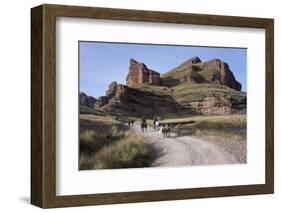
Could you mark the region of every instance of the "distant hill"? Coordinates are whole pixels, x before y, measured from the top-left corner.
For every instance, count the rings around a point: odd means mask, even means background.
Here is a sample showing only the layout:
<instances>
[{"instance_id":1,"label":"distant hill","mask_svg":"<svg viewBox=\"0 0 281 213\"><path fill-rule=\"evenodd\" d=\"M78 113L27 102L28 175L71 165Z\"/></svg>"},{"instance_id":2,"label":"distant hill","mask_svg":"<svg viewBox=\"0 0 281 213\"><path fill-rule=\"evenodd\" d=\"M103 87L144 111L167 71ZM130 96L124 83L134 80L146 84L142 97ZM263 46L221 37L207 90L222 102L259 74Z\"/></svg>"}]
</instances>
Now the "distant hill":
<instances>
[{"instance_id":1,"label":"distant hill","mask_svg":"<svg viewBox=\"0 0 281 213\"><path fill-rule=\"evenodd\" d=\"M114 114L119 114L137 116L169 115L194 114L221 114L246 113L246 93L241 91L241 84L236 80L234 75L230 69L228 64L218 59L202 62L199 57L194 57L181 64L177 67L161 75L156 71L149 69L144 63L140 63L132 58L129 63L129 69L127 77L127 85L117 84L117 82L112 82L109 86L105 96L100 96L94 104L94 109Z\"/></svg>"},{"instance_id":2,"label":"distant hill","mask_svg":"<svg viewBox=\"0 0 281 213\"><path fill-rule=\"evenodd\" d=\"M79 96L80 104L80 105L90 107L94 107L95 102L96 104L97 99L91 96L86 95L84 92L80 92Z\"/></svg>"}]
</instances>

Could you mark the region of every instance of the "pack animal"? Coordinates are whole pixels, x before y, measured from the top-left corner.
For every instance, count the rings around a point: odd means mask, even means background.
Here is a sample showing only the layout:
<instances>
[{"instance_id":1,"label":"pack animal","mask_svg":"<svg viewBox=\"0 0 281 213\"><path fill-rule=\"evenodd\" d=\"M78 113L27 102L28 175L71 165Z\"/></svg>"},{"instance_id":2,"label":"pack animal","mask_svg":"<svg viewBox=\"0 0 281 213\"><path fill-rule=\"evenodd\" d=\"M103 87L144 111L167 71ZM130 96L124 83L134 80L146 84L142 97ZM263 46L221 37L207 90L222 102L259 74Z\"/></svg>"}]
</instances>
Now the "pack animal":
<instances>
[{"instance_id":1,"label":"pack animal","mask_svg":"<svg viewBox=\"0 0 281 213\"><path fill-rule=\"evenodd\" d=\"M172 128L170 126L166 125L167 126L163 126L162 125L161 130L162 135L164 138L169 137L171 136L171 132Z\"/></svg>"}]
</instances>

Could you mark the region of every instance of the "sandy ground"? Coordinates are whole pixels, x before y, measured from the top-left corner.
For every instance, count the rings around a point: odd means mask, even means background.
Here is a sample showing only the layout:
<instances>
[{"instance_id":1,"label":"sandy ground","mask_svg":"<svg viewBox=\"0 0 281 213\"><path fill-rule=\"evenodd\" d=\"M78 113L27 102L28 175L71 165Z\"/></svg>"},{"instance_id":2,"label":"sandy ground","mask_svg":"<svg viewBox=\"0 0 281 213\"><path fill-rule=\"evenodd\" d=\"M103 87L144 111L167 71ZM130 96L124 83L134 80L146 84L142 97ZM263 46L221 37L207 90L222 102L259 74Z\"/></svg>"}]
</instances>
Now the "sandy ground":
<instances>
[{"instance_id":1,"label":"sandy ground","mask_svg":"<svg viewBox=\"0 0 281 213\"><path fill-rule=\"evenodd\" d=\"M152 128L148 128L147 132L143 133L139 125L135 124L132 128L137 134L143 136L150 145L153 152L153 161L152 166L158 166L156 167L167 166L195 165L221 164L225 164L240 163L234 156L225 151L220 147L212 143L199 139L189 136L173 137L173 135L169 138L163 138L162 134L158 131L154 131Z\"/></svg>"}]
</instances>

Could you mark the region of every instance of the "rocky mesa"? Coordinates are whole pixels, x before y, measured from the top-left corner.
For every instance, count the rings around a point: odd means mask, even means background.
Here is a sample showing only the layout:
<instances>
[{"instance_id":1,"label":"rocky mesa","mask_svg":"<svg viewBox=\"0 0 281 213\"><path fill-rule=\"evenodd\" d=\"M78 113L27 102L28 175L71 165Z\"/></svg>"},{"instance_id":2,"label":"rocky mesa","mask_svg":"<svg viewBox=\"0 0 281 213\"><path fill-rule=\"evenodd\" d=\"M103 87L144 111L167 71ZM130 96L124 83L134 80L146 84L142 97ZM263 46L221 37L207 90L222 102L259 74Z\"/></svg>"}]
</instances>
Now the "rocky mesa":
<instances>
[{"instance_id":1,"label":"rocky mesa","mask_svg":"<svg viewBox=\"0 0 281 213\"><path fill-rule=\"evenodd\" d=\"M109 85L105 95L98 98L95 102L93 107L98 110L106 111L115 114L138 116L148 116L166 114L221 114L246 113L246 93L241 91L241 85L236 79L228 64L218 59L202 62L199 57L194 57L189 59L175 68L163 74L148 68L144 63L140 63L133 59L129 60L129 68L125 86L114 81Z\"/></svg>"}]
</instances>

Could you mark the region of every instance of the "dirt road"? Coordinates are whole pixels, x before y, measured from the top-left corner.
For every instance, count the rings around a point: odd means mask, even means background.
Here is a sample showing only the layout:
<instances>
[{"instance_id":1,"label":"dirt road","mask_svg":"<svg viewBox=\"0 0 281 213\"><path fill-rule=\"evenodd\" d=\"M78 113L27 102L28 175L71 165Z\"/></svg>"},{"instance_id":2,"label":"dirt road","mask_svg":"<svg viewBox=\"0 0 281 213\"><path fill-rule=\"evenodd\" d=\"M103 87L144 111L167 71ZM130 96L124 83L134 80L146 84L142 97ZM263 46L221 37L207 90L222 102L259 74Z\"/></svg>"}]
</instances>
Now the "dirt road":
<instances>
[{"instance_id":1,"label":"dirt road","mask_svg":"<svg viewBox=\"0 0 281 213\"><path fill-rule=\"evenodd\" d=\"M171 166L194 165L222 164L238 163L235 157L234 157L220 147L202 140L189 136L173 137L167 138L163 138L160 131L154 131L152 128L148 128L148 132L142 134L140 126L137 124L132 127L134 131L139 135L143 136L150 145L152 149L153 153L153 161L152 166Z\"/></svg>"}]
</instances>

